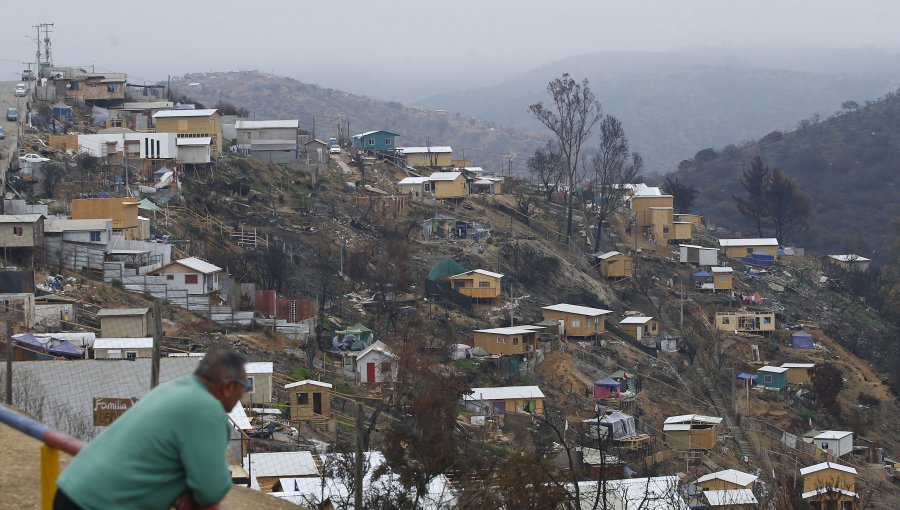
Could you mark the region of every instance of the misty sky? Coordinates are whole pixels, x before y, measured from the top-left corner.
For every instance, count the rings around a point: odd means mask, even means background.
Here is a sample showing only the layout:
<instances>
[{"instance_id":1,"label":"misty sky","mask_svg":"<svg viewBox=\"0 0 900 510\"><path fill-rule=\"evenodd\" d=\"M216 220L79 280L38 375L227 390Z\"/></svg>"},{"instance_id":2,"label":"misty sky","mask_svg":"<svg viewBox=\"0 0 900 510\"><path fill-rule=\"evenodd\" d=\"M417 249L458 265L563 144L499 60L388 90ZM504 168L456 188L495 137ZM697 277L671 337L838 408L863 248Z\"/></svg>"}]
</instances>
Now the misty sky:
<instances>
[{"instance_id":1,"label":"misty sky","mask_svg":"<svg viewBox=\"0 0 900 510\"><path fill-rule=\"evenodd\" d=\"M8 9L0 41L0 80L16 80L25 60L34 61L34 25L40 22L55 22L51 36L54 63L128 72L130 81L155 81L190 72L256 69L383 99L411 100L437 93L484 85L568 56L604 50L668 51L691 47L727 48L796 46L836 48L870 48L892 53L900 50L900 2L893 0L848 1L844 0L632 0L613 2L597 0L517 1L459 0L448 2L421 0L314 2L306 0L242 2L227 0L158 1L146 3L95 1L80 3L51 0L36 2L17 2L15 9Z\"/></svg>"}]
</instances>

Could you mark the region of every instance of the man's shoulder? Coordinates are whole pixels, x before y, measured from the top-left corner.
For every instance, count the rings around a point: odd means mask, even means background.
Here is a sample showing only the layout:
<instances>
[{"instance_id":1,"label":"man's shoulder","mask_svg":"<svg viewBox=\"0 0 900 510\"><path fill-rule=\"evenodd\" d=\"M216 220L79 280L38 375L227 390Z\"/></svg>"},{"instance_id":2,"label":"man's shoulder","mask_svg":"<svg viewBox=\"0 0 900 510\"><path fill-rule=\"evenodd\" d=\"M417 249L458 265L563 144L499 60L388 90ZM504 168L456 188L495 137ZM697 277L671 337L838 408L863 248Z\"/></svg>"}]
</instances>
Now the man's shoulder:
<instances>
[{"instance_id":1,"label":"man's shoulder","mask_svg":"<svg viewBox=\"0 0 900 510\"><path fill-rule=\"evenodd\" d=\"M160 387L160 394L158 397L166 402L170 405L191 407L200 410L214 409L216 408L221 409L221 405L216 399L196 377L192 375L187 375L171 381Z\"/></svg>"}]
</instances>

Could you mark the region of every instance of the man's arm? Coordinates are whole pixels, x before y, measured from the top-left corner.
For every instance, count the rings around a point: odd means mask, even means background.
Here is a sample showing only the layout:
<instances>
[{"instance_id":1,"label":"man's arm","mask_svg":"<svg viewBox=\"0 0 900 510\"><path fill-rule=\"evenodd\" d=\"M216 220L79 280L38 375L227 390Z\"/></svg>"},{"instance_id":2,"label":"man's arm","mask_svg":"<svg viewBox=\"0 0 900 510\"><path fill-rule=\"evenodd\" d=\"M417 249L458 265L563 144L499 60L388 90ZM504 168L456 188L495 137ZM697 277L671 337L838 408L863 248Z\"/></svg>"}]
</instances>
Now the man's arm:
<instances>
[{"instance_id":1,"label":"man's arm","mask_svg":"<svg viewBox=\"0 0 900 510\"><path fill-rule=\"evenodd\" d=\"M186 475L186 483L196 503L203 506L217 504L223 499L232 486L231 477L226 460L226 451L228 439L228 426L221 421L222 415L216 414L209 417L198 417L185 425L186 429L180 434L181 444L180 456Z\"/></svg>"}]
</instances>

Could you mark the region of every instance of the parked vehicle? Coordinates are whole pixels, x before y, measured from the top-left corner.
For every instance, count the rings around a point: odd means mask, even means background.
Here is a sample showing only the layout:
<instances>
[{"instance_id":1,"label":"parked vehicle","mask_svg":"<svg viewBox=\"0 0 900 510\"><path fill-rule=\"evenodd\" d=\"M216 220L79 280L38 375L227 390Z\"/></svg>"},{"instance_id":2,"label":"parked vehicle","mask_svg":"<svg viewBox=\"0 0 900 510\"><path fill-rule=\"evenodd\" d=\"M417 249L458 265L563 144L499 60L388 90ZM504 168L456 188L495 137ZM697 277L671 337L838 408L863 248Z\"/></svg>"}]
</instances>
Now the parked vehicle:
<instances>
[{"instance_id":1,"label":"parked vehicle","mask_svg":"<svg viewBox=\"0 0 900 510\"><path fill-rule=\"evenodd\" d=\"M8 108L6 113L6 117L7 121L9 121L13 122L18 120L18 112L16 108Z\"/></svg>"},{"instance_id":2,"label":"parked vehicle","mask_svg":"<svg viewBox=\"0 0 900 510\"><path fill-rule=\"evenodd\" d=\"M22 71L21 79L24 81L28 81L36 79L35 78L34 73L31 69L27 69Z\"/></svg>"},{"instance_id":3,"label":"parked vehicle","mask_svg":"<svg viewBox=\"0 0 900 510\"><path fill-rule=\"evenodd\" d=\"M20 83L16 85L15 91L15 95L19 97L23 97L26 96L27 92L27 88L26 84L22 83Z\"/></svg>"},{"instance_id":4,"label":"parked vehicle","mask_svg":"<svg viewBox=\"0 0 900 510\"><path fill-rule=\"evenodd\" d=\"M0 128L0 139L5 139L5 130L1 125Z\"/></svg>"},{"instance_id":5,"label":"parked vehicle","mask_svg":"<svg viewBox=\"0 0 900 510\"><path fill-rule=\"evenodd\" d=\"M40 163L52 161L49 158L43 157L37 154L30 153L23 156L19 157L19 161L25 163Z\"/></svg>"},{"instance_id":6,"label":"parked vehicle","mask_svg":"<svg viewBox=\"0 0 900 510\"><path fill-rule=\"evenodd\" d=\"M329 149L329 153L332 154L341 154L341 148L338 146L331 146Z\"/></svg>"}]
</instances>

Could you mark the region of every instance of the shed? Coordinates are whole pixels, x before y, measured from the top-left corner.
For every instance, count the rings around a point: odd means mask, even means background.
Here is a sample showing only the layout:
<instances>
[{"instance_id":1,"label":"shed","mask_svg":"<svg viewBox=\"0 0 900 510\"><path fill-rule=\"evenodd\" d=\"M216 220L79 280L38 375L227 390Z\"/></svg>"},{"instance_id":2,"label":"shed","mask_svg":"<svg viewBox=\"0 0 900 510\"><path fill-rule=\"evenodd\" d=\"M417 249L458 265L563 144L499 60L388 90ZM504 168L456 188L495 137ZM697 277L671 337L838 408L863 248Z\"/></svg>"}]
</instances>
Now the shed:
<instances>
[{"instance_id":1,"label":"shed","mask_svg":"<svg viewBox=\"0 0 900 510\"><path fill-rule=\"evenodd\" d=\"M594 398L597 399L608 398L618 394L621 383L609 377L604 378L594 382L593 387Z\"/></svg>"},{"instance_id":2,"label":"shed","mask_svg":"<svg viewBox=\"0 0 900 510\"><path fill-rule=\"evenodd\" d=\"M597 253L593 255L596 264L598 264L601 275L607 278L629 278L633 276L633 262L632 257L616 251L611 251L603 253Z\"/></svg>"},{"instance_id":3,"label":"shed","mask_svg":"<svg viewBox=\"0 0 900 510\"><path fill-rule=\"evenodd\" d=\"M311 380L303 380L285 385L284 389L290 391L290 417L292 421L300 421L311 420L315 415L331 417L330 399L333 388L333 384Z\"/></svg>"},{"instance_id":4,"label":"shed","mask_svg":"<svg viewBox=\"0 0 900 510\"><path fill-rule=\"evenodd\" d=\"M760 477L755 475L732 469L727 469L700 476L694 483L695 486L704 490L752 489L753 483Z\"/></svg>"},{"instance_id":5,"label":"shed","mask_svg":"<svg viewBox=\"0 0 900 510\"><path fill-rule=\"evenodd\" d=\"M70 122L74 121L75 117L72 111L71 107L62 102L58 102L52 106L52 118L62 121L66 121Z\"/></svg>"},{"instance_id":6,"label":"shed","mask_svg":"<svg viewBox=\"0 0 900 510\"><path fill-rule=\"evenodd\" d=\"M152 357L153 343L153 337L148 337L144 338L99 338L94 341L93 350L95 359L124 359L133 360L139 358L148 358Z\"/></svg>"},{"instance_id":7,"label":"shed","mask_svg":"<svg viewBox=\"0 0 900 510\"><path fill-rule=\"evenodd\" d=\"M759 386L772 389L782 389L787 387L787 368L768 366L761 367L758 371L758 377L757 382Z\"/></svg>"},{"instance_id":8,"label":"shed","mask_svg":"<svg viewBox=\"0 0 900 510\"><path fill-rule=\"evenodd\" d=\"M786 375L787 383L792 385L797 384L811 384L811 372L815 367L815 363L784 363L780 366L787 369Z\"/></svg>"},{"instance_id":9,"label":"shed","mask_svg":"<svg viewBox=\"0 0 900 510\"><path fill-rule=\"evenodd\" d=\"M834 458L838 458L852 452L853 450L853 432L847 431L826 430L813 437L813 443L815 445Z\"/></svg>"},{"instance_id":10,"label":"shed","mask_svg":"<svg viewBox=\"0 0 900 510\"><path fill-rule=\"evenodd\" d=\"M97 313L97 317L100 321L101 337L137 338L150 337L155 336L156 326L152 309L147 307L139 308L114 308L102 309Z\"/></svg>"},{"instance_id":11,"label":"shed","mask_svg":"<svg viewBox=\"0 0 900 510\"><path fill-rule=\"evenodd\" d=\"M386 345L380 341L376 341L363 350L356 358L356 369L357 375L361 384L376 384L388 382L393 382L397 376L397 362L398 357L389 351Z\"/></svg>"},{"instance_id":12,"label":"shed","mask_svg":"<svg viewBox=\"0 0 900 510\"><path fill-rule=\"evenodd\" d=\"M632 316L625 318L619 322L619 327L624 331L632 336L639 341L646 337L656 336L659 332L658 320L648 316Z\"/></svg>"},{"instance_id":13,"label":"shed","mask_svg":"<svg viewBox=\"0 0 900 510\"><path fill-rule=\"evenodd\" d=\"M245 370L251 389L244 392L241 402L248 405L256 403L269 403L273 401L273 378L274 366L273 362L247 362L245 365Z\"/></svg>"},{"instance_id":14,"label":"shed","mask_svg":"<svg viewBox=\"0 0 900 510\"><path fill-rule=\"evenodd\" d=\"M506 386L504 387L488 387L472 388L472 393L462 396L466 406L477 412L484 412L495 415L500 415L513 412L517 413L521 412L543 414L543 403L544 395L538 386Z\"/></svg>"},{"instance_id":15,"label":"shed","mask_svg":"<svg viewBox=\"0 0 900 510\"><path fill-rule=\"evenodd\" d=\"M701 449L708 450L713 448L717 441L717 425L722 422L722 418L692 414L669 417L665 421L663 427L665 443L675 449Z\"/></svg>"},{"instance_id":16,"label":"shed","mask_svg":"<svg viewBox=\"0 0 900 510\"><path fill-rule=\"evenodd\" d=\"M791 347L799 349L810 349L814 347L814 343L812 335L808 332L804 330L801 330L796 332L791 335Z\"/></svg>"},{"instance_id":17,"label":"shed","mask_svg":"<svg viewBox=\"0 0 900 510\"><path fill-rule=\"evenodd\" d=\"M724 251L725 256L733 258L739 258L748 256L757 253L768 255L773 259L777 256L778 240L775 238L744 238L740 239L719 239L720 248Z\"/></svg>"},{"instance_id":18,"label":"shed","mask_svg":"<svg viewBox=\"0 0 900 510\"><path fill-rule=\"evenodd\" d=\"M707 247L696 245L681 244L679 247L680 257L679 259L681 263L688 263L703 266L713 266L718 264L718 256L719 248Z\"/></svg>"},{"instance_id":19,"label":"shed","mask_svg":"<svg viewBox=\"0 0 900 510\"><path fill-rule=\"evenodd\" d=\"M750 510L759 508L759 504L751 489L731 489L729 490L710 490L704 491L703 496L706 500L710 508L734 510Z\"/></svg>"},{"instance_id":20,"label":"shed","mask_svg":"<svg viewBox=\"0 0 900 510\"><path fill-rule=\"evenodd\" d=\"M527 354L534 351L537 332L535 327L527 326L515 326L511 327L492 328L474 331L474 346L484 348L489 354L505 356Z\"/></svg>"},{"instance_id":21,"label":"shed","mask_svg":"<svg viewBox=\"0 0 900 510\"><path fill-rule=\"evenodd\" d=\"M830 462L825 462L800 469L800 473L803 479L803 490L801 497L806 501L820 508L856 508L858 497L856 490L855 483L857 472L855 468Z\"/></svg>"},{"instance_id":22,"label":"shed","mask_svg":"<svg viewBox=\"0 0 900 510\"><path fill-rule=\"evenodd\" d=\"M733 290L733 268L729 267L712 267L711 271L713 275L713 290Z\"/></svg>"}]
</instances>

